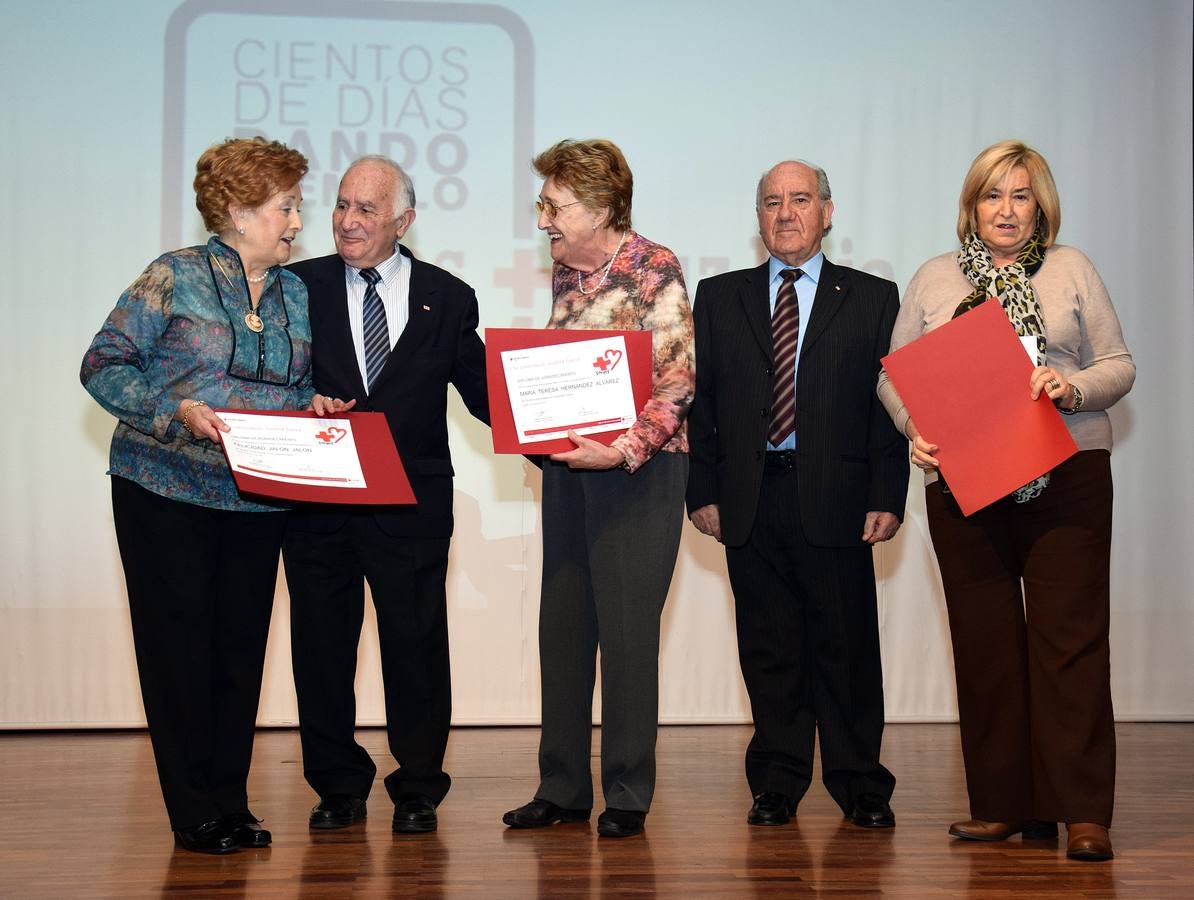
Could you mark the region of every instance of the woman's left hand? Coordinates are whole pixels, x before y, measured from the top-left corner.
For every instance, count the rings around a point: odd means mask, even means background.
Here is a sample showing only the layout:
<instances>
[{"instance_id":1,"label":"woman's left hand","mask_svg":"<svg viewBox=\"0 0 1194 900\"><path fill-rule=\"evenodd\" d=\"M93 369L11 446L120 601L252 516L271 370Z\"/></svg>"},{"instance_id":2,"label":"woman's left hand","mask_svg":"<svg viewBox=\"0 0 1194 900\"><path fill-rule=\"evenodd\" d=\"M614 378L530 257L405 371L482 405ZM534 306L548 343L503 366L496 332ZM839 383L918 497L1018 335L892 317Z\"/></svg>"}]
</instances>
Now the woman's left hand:
<instances>
[{"instance_id":1,"label":"woman's left hand","mask_svg":"<svg viewBox=\"0 0 1194 900\"><path fill-rule=\"evenodd\" d=\"M1075 399L1072 387L1064 375L1047 366L1038 366L1033 370L1030 381L1030 398L1035 401L1043 390L1049 398L1057 403L1060 407L1068 409L1073 407Z\"/></svg>"},{"instance_id":2,"label":"woman's left hand","mask_svg":"<svg viewBox=\"0 0 1194 900\"><path fill-rule=\"evenodd\" d=\"M619 467L625 462L622 453L614 448L582 436L571 430L567 433L569 438L576 446L574 450L553 454L549 457L554 461L566 463L572 469L605 470Z\"/></svg>"}]
</instances>

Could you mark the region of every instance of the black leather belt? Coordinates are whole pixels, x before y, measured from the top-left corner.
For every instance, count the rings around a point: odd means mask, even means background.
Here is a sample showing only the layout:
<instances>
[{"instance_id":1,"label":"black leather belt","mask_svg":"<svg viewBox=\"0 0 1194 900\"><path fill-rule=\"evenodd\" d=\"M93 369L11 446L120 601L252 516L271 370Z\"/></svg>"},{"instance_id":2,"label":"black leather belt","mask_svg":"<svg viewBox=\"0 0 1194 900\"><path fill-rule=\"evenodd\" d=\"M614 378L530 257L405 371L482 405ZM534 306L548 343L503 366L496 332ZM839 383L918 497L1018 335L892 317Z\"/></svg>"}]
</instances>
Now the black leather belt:
<instances>
[{"instance_id":1,"label":"black leather belt","mask_svg":"<svg viewBox=\"0 0 1194 900\"><path fill-rule=\"evenodd\" d=\"M765 470L772 471L787 471L794 468L796 459L796 454L794 450L781 450L777 451L765 451Z\"/></svg>"}]
</instances>

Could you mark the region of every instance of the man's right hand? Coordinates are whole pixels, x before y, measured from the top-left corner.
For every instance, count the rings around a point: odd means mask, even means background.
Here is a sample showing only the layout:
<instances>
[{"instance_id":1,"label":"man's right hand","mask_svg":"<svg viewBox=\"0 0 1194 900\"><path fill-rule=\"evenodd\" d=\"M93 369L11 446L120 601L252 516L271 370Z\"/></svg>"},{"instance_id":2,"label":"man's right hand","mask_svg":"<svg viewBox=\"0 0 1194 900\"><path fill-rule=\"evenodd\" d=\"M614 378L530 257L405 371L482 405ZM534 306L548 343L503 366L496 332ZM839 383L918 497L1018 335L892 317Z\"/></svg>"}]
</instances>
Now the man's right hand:
<instances>
[{"instance_id":1,"label":"man's right hand","mask_svg":"<svg viewBox=\"0 0 1194 900\"><path fill-rule=\"evenodd\" d=\"M334 398L316 393L313 397L309 409L321 417L330 416L349 411L357 404L355 399L346 402L338 398Z\"/></svg>"},{"instance_id":2,"label":"man's right hand","mask_svg":"<svg viewBox=\"0 0 1194 900\"><path fill-rule=\"evenodd\" d=\"M719 506L715 504L709 504L696 510L690 515L690 519L696 528L703 533L712 537L720 542L722 538L721 531Z\"/></svg>"}]
</instances>

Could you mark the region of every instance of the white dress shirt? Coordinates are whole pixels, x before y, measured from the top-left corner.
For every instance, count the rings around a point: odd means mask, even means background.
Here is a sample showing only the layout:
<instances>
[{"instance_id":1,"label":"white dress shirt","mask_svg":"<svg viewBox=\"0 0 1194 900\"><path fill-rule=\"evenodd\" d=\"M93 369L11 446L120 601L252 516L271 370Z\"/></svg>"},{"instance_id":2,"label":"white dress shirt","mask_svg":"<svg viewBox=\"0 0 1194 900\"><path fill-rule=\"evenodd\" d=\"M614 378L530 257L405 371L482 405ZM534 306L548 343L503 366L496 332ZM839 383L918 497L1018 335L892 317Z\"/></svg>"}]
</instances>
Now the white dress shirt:
<instances>
[{"instance_id":1,"label":"white dress shirt","mask_svg":"<svg viewBox=\"0 0 1194 900\"><path fill-rule=\"evenodd\" d=\"M408 320L410 274L411 268L410 260L397 251L375 267L381 278L376 287L385 309L391 352ZM368 385L364 344L363 303L368 283L360 274L360 270L345 263L345 276L349 321L355 351L363 383Z\"/></svg>"}]
</instances>

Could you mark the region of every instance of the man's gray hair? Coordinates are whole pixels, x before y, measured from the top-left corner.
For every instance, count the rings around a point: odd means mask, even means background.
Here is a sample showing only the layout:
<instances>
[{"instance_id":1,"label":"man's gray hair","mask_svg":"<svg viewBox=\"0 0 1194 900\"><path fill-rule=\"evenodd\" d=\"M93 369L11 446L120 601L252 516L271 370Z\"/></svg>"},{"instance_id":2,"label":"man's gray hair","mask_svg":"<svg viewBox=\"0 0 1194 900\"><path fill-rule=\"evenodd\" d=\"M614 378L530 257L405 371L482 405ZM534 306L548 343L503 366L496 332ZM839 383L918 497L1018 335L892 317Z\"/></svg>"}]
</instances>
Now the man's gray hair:
<instances>
[{"instance_id":1,"label":"man's gray hair","mask_svg":"<svg viewBox=\"0 0 1194 900\"><path fill-rule=\"evenodd\" d=\"M818 195L821 202L825 203L831 199L831 191L826 171L814 163L800 159L793 159L780 162L763 173L759 180L756 191L756 209L761 208L764 184L767 178L775 168L786 163L794 163L802 165L812 170L816 178Z\"/></svg>"},{"instance_id":2,"label":"man's gray hair","mask_svg":"<svg viewBox=\"0 0 1194 900\"><path fill-rule=\"evenodd\" d=\"M398 186L395 198L395 216L399 215L408 208L414 208L416 201L413 183L410 177L398 163L386 156L378 154L361 156L352 162L344 174L363 163L374 163L386 166L394 172Z\"/></svg>"}]
</instances>

